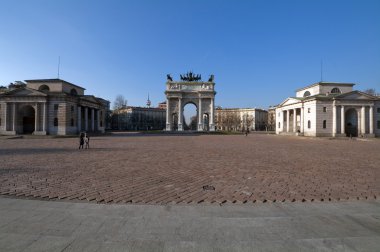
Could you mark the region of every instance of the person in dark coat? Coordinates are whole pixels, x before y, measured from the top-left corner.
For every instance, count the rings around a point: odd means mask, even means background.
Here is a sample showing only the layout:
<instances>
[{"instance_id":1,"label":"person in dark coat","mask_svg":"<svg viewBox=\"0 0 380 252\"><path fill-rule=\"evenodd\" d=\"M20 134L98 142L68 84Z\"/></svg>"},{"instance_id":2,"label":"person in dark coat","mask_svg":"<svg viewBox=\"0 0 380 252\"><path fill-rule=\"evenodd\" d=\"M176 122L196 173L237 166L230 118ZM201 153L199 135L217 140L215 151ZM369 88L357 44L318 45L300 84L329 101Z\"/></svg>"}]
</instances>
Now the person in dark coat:
<instances>
[{"instance_id":1,"label":"person in dark coat","mask_svg":"<svg viewBox=\"0 0 380 252\"><path fill-rule=\"evenodd\" d=\"M83 150L84 142L84 133L80 133L79 148L80 150L82 148Z\"/></svg>"}]
</instances>

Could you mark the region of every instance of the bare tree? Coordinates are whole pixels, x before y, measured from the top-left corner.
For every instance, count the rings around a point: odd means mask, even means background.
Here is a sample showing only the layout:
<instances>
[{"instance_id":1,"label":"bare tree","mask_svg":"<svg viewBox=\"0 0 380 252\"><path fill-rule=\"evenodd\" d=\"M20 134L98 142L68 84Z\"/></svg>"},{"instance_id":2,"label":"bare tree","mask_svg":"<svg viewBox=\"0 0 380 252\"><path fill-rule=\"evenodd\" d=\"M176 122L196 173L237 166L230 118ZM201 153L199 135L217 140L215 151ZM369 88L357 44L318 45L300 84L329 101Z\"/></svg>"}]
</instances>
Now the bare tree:
<instances>
[{"instance_id":1,"label":"bare tree","mask_svg":"<svg viewBox=\"0 0 380 252\"><path fill-rule=\"evenodd\" d=\"M374 88L370 88L363 91L363 92L371 95L376 96L377 94L375 89Z\"/></svg>"},{"instance_id":2,"label":"bare tree","mask_svg":"<svg viewBox=\"0 0 380 252\"><path fill-rule=\"evenodd\" d=\"M113 109L116 110L126 106L127 104L127 100L123 97L125 96L118 94L120 95L117 95L113 105Z\"/></svg>"}]
</instances>

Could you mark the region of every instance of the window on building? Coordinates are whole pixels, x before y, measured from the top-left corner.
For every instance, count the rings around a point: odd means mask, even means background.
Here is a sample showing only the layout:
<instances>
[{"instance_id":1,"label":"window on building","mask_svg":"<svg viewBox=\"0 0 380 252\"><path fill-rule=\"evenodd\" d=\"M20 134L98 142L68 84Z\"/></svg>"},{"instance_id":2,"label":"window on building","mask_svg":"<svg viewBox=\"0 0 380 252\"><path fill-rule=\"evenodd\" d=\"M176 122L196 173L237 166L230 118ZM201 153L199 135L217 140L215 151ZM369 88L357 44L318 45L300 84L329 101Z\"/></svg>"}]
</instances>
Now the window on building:
<instances>
[{"instance_id":1,"label":"window on building","mask_svg":"<svg viewBox=\"0 0 380 252\"><path fill-rule=\"evenodd\" d=\"M58 110L59 104L54 104L54 110Z\"/></svg>"},{"instance_id":2,"label":"window on building","mask_svg":"<svg viewBox=\"0 0 380 252\"><path fill-rule=\"evenodd\" d=\"M74 106L71 106L71 111L73 114L74 110Z\"/></svg>"},{"instance_id":3,"label":"window on building","mask_svg":"<svg viewBox=\"0 0 380 252\"><path fill-rule=\"evenodd\" d=\"M75 119L71 118L71 126L74 126L74 120Z\"/></svg>"},{"instance_id":4,"label":"window on building","mask_svg":"<svg viewBox=\"0 0 380 252\"><path fill-rule=\"evenodd\" d=\"M58 125L58 118L54 118L54 126L57 127Z\"/></svg>"},{"instance_id":5,"label":"window on building","mask_svg":"<svg viewBox=\"0 0 380 252\"><path fill-rule=\"evenodd\" d=\"M308 113L312 112L311 111L311 108L308 108Z\"/></svg>"},{"instance_id":6,"label":"window on building","mask_svg":"<svg viewBox=\"0 0 380 252\"><path fill-rule=\"evenodd\" d=\"M280 111L278 114L278 117L280 117Z\"/></svg>"},{"instance_id":7,"label":"window on building","mask_svg":"<svg viewBox=\"0 0 380 252\"><path fill-rule=\"evenodd\" d=\"M312 94L308 91L304 92L304 93L303 97L307 97L311 95Z\"/></svg>"},{"instance_id":8,"label":"window on building","mask_svg":"<svg viewBox=\"0 0 380 252\"><path fill-rule=\"evenodd\" d=\"M281 127L281 123L279 121L278 123L278 128L280 128Z\"/></svg>"},{"instance_id":9,"label":"window on building","mask_svg":"<svg viewBox=\"0 0 380 252\"><path fill-rule=\"evenodd\" d=\"M341 92L339 88L333 88L331 91L332 94L337 94L341 93Z\"/></svg>"},{"instance_id":10,"label":"window on building","mask_svg":"<svg viewBox=\"0 0 380 252\"><path fill-rule=\"evenodd\" d=\"M103 121L101 119L100 123L100 127L103 127Z\"/></svg>"},{"instance_id":11,"label":"window on building","mask_svg":"<svg viewBox=\"0 0 380 252\"><path fill-rule=\"evenodd\" d=\"M377 129L380 129L380 121L377 121Z\"/></svg>"},{"instance_id":12,"label":"window on building","mask_svg":"<svg viewBox=\"0 0 380 252\"><path fill-rule=\"evenodd\" d=\"M74 96L78 95L77 94L77 93L76 89L72 88L74 89L71 89L70 94Z\"/></svg>"},{"instance_id":13,"label":"window on building","mask_svg":"<svg viewBox=\"0 0 380 252\"><path fill-rule=\"evenodd\" d=\"M327 110L327 108L325 107L323 107L323 112L326 112Z\"/></svg>"},{"instance_id":14,"label":"window on building","mask_svg":"<svg viewBox=\"0 0 380 252\"><path fill-rule=\"evenodd\" d=\"M380 113L380 107L378 108L377 109L377 113Z\"/></svg>"},{"instance_id":15,"label":"window on building","mask_svg":"<svg viewBox=\"0 0 380 252\"><path fill-rule=\"evenodd\" d=\"M326 129L326 120L323 120L323 128Z\"/></svg>"},{"instance_id":16,"label":"window on building","mask_svg":"<svg viewBox=\"0 0 380 252\"><path fill-rule=\"evenodd\" d=\"M310 130L311 126L311 122L312 121L308 120L308 127Z\"/></svg>"}]
</instances>

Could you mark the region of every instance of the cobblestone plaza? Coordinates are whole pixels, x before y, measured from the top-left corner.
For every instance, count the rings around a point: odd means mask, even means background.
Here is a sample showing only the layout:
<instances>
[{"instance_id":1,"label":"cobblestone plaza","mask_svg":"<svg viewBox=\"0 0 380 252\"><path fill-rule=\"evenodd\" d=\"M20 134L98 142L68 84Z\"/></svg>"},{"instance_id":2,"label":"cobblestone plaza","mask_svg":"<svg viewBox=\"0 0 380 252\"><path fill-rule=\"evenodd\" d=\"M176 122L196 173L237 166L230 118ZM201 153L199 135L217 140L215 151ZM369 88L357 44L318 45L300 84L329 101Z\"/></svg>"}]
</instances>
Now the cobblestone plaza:
<instances>
[{"instance_id":1,"label":"cobblestone plaza","mask_svg":"<svg viewBox=\"0 0 380 252\"><path fill-rule=\"evenodd\" d=\"M0 139L0 194L9 196L98 202L103 203L179 204L217 204L232 203L239 204L268 202L366 200L378 198L380 194L380 158L378 154L380 147L380 139L344 140L258 134L244 135L154 135L123 133L91 138L91 149L78 150L78 138L38 138Z\"/></svg>"}]
</instances>

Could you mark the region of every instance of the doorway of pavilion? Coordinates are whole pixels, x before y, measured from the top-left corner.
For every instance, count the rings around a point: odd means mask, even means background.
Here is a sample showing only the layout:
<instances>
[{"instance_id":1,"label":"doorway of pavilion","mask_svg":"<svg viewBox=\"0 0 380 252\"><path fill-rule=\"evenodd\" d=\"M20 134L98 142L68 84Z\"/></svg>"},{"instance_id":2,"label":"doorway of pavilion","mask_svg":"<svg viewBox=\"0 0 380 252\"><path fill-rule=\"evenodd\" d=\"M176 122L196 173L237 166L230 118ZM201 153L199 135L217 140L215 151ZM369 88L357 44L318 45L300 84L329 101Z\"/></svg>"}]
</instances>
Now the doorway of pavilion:
<instances>
[{"instance_id":1,"label":"doorway of pavilion","mask_svg":"<svg viewBox=\"0 0 380 252\"><path fill-rule=\"evenodd\" d=\"M345 113L345 128L346 136L358 137L358 112L353 108L350 109L348 109Z\"/></svg>"},{"instance_id":2,"label":"doorway of pavilion","mask_svg":"<svg viewBox=\"0 0 380 252\"><path fill-rule=\"evenodd\" d=\"M22 126L23 134L32 134L35 130L35 110L32 106L28 105L23 107L22 107L20 111L20 115L22 119Z\"/></svg>"},{"instance_id":3,"label":"doorway of pavilion","mask_svg":"<svg viewBox=\"0 0 380 252\"><path fill-rule=\"evenodd\" d=\"M183 129L186 130L195 131L197 130L198 118L197 108L195 104L193 103L188 103L184 106L183 111Z\"/></svg>"}]
</instances>

